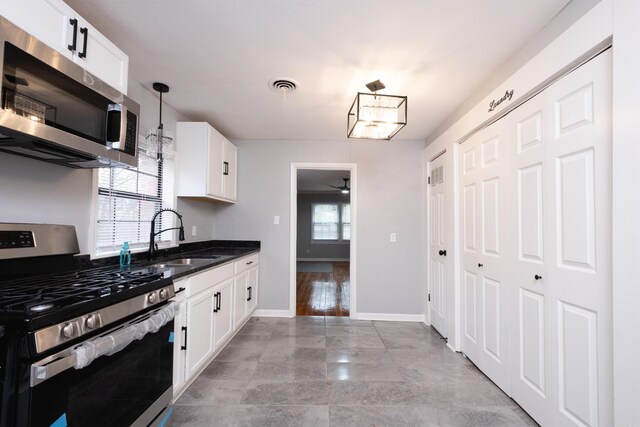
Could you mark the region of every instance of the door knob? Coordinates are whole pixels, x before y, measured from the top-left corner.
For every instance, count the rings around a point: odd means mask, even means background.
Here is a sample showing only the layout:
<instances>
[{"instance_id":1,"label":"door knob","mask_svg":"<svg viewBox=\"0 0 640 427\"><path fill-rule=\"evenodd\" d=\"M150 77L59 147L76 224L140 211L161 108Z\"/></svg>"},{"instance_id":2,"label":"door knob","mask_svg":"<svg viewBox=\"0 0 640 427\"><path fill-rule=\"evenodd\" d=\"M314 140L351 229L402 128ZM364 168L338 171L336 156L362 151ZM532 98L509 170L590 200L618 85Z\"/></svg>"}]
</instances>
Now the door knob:
<instances>
[{"instance_id":1,"label":"door knob","mask_svg":"<svg viewBox=\"0 0 640 427\"><path fill-rule=\"evenodd\" d=\"M482 263L478 263L478 267L483 267L483 264Z\"/></svg>"},{"instance_id":2,"label":"door knob","mask_svg":"<svg viewBox=\"0 0 640 427\"><path fill-rule=\"evenodd\" d=\"M445 250L439 250L439 252L438 252L440 256L445 256L447 255L447 251Z\"/></svg>"},{"instance_id":3,"label":"door knob","mask_svg":"<svg viewBox=\"0 0 640 427\"><path fill-rule=\"evenodd\" d=\"M536 274L535 277L534 275L535 280L539 280L542 279L542 276Z\"/></svg>"}]
</instances>

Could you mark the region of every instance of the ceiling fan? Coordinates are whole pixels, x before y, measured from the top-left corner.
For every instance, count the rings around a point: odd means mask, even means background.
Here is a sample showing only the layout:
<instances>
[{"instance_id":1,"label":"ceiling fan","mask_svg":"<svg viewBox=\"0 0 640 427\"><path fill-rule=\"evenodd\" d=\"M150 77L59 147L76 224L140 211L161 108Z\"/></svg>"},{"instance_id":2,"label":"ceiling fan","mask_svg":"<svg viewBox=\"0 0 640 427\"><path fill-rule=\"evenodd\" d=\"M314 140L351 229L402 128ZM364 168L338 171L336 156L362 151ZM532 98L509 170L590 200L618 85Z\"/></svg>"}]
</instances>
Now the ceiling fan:
<instances>
[{"instance_id":1,"label":"ceiling fan","mask_svg":"<svg viewBox=\"0 0 640 427\"><path fill-rule=\"evenodd\" d=\"M348 184L349 180L349 178L344 178L343 177L344 185L340 186L329 185L329 186L341 191L342 193L347 194L350 192L350 188Z\"/></svg>"}]
</instances>

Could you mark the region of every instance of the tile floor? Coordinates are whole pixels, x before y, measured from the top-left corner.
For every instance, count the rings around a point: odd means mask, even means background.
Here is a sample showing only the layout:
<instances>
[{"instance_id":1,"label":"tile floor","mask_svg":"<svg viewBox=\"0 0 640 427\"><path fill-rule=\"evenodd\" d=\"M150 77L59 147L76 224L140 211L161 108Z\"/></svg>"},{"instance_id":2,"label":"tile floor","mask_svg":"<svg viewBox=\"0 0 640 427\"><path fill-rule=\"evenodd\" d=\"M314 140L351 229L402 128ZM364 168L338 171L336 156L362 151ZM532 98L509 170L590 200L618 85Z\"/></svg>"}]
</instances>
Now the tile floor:
<instances>
[{"instance_id":1,"label":"tile floor","mask_svg":"<svg viewBox=\"0 0 640 427\"><path fill-rule=\"evenodd\" d=\"M179 426L495 426L523 426L536 424L525 412L461 355L451 352L437 333L422 323L362 321L341 317L299 317L293 318L251 318L238 334L184 393L175 405L174 425Z\"/></svg>"}]
</instances>

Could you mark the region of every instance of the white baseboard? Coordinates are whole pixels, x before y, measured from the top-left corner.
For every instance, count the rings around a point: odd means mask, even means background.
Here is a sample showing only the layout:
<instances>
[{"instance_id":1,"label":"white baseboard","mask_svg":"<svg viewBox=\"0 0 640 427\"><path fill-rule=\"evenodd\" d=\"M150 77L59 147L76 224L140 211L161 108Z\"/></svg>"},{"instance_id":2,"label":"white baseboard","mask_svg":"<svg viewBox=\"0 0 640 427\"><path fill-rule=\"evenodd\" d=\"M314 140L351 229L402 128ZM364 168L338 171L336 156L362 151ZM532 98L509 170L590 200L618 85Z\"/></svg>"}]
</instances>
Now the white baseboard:
<instances>
[{"instance_id":1,"label":"white baseboard","mask_svg":"<svg viewBox=\"0 0 640 427\"><path fill-rule=\"evenodd\" d=\"M348 258L297 258L297 262L348 262L351 260Z\"/></svg>"},{"instance_id":2,"label":"white baseboard","mask_svg":"<svg viewBox=\"0 0 640 427\"><path fill-rule=\"evenodd\" d=\"M289 310L281 310L261 309L257 309L253 312L252 317L283 317L287 318L291 317L289 313Z\"/></svg>"},{"instance_id":3,"label":"white baseboard","mask_svg":"<svg viewBox=\"0 0 640 427\"><path fill-rule=\"evenodd\" d=\"M351 318L359 320L368 320L391 321L424 322L424 314L401 314L379 313L352 313Z\"/></svg>"}]
</instances>

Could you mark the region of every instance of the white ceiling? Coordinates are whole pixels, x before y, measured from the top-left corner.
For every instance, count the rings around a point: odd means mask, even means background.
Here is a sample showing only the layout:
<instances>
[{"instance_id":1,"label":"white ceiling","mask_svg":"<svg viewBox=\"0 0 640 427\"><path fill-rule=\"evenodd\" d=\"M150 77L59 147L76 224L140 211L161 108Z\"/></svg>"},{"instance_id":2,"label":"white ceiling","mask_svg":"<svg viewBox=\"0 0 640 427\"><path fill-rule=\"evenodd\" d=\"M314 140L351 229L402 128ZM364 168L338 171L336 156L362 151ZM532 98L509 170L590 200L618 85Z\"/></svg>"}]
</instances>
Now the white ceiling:
<instances>
[{"instance_id":1,"label":"white ceiling","mask_svg":"<svg viewBox=\"0 0 640 427\"><path fill-rule=\"evenodd\" d=\"M317 170L299 169L297 172L297 186L298 192L307 193L339 193L339 191L328 185L341 186L344 184L343 178L350 178L350 172L347 170L343 171L335 170ZM349 182L349 187L351 187L351 182Z\"/></svg>"},{"instance_id":2,"label":"white ceiling","mask_svg":"<svg viewBox=\"0 0 640 427\"><path fill-rule=\"evenodd\" d=\"M366 83L380 78L387 87L384 93L408 96L408 124L394 139L423 139L477 88L551 20L571 0L460 0L454 1L432 0L182 0L66 0L70 5L130 56L130 75L148 88L156 80L167 84L172 88L164 100L194 120L207 120L230 139L342 140L346 138L346 114L357 92L367 92ZM268 81L276 77L290 77L301 83L301 88L285 97L268 89Z\"/></svg>"}]
</instances>

